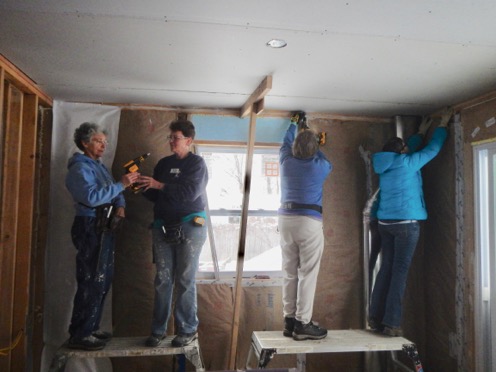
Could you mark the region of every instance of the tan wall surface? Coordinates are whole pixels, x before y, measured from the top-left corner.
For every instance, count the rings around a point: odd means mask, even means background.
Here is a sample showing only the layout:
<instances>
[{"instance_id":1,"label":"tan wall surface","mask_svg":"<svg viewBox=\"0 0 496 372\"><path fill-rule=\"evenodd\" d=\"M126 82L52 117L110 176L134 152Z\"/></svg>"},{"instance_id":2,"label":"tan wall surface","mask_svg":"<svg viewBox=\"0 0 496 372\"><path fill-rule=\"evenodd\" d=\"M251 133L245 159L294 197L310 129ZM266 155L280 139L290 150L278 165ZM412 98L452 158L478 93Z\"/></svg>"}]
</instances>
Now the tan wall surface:
<instances>
[{"instance_id":1,"label":"tan wall surface","mask_svg":"<svg viewBox=\"0 0 496 372\"><path fill-rule=\"evenodd\" d=\"M496 109L496 101L490 100L484 103L461 109L461 143L459 149L455 143L457 136L453 123L451 124L447 143L437 158L425 167L424 176L424 188L429 215L424 231L424 244L419 246L418 259L412 267L412 272L422 272L425 291L425 324L421 326L415 322L408 326L412 329L425 329L425 342L419 349L421 353L425 371L475 371L475 355L474 304L475 282L474 203L473 150L472 143L496 138L496 126L486 127L485 122L494 116ZM411 306L409 320L415 319L416 308ZM458 236L462 241L457 245ZM463 214L459 213L461 207Z\"/></svg>"},{"instance_id":2,"label":"tan wall surface","mask_svg":"<svg viewBox=\"0 0 496 372\"><path fill-rule=\"evenodd\" d=\"M316 119L308 123L313 129L327 132L327 141L323 150L332 163L334 168L324 187L324 218L325 248L320 271L313 318L328 329L359 329L364 327L362 243L362 213L367 197L367 169L360 153L360 145L365 151L376 152L393 133L394 127L385 123L345 122L328 119ZM113 286L113 316L115 336L148 336L152 313L154 268L151 255L151 238L147 227L152 219L152 204L142 196L126 192L127 208L127 219L119 237L118 247L116 251L116 274ZM175 118L175 113L164 111L142 110L122 110L118 147L113 170L115 178L122 174L122 164L145 152L152 152L151 157L146 160L141 170L143 174L150 174L159 159L168 154L169 150L165 138L168 133L167 125ZM213 284L200 284L198 288L200 326L198 331L206 370L227 369L230 341L233 304L233 288L227 285ZM237 368L244 368L249 349L251 334L254 330L282 330L282 304L280 287L250 287L243 289L243 296L237 353ZM336 370L361 371L364 356L359 353L344 354L315 354L307 356L307 371ZM117 371L128 371L168 369L172 362L172 357L150 358L114 358L112 362ZM276 356L269 367L295 367L295 356Z\"/></svg>"}]
</instances>

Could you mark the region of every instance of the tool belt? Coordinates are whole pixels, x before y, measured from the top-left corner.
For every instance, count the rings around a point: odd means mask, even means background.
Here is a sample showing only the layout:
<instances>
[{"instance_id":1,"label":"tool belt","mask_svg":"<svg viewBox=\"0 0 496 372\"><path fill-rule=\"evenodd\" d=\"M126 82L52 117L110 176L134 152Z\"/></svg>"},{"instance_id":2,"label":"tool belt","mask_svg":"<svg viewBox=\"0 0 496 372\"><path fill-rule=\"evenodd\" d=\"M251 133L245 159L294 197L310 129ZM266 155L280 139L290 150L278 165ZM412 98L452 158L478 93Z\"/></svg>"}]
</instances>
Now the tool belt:
<instances>
[{"instance_id":1,"label":"tool belt","mask_svg":"<svg viewBox=\"0 0 496 372\"><path fill-rule=\"evenodd\" d=\"M96 228L98 233L109 231L115 231L122 225L123 219L122 217L115 215L115 207L111 204L103 204L95 208L96 218Z\"/></svg>"},{"instance_id":2,"label":"tool belt","mask_svg":"<svg viewBox=\"0 0 496 372\"><path fill-rule=\"evenodd\" d=\"M318 205L314 204L304 204L291 202L281 203L281 209L307 209L314 210L322 214L322 207Z\"/></svg>"},{"instance_id":3,"label":"tool belt","mask_svg":"<svg viewBox=\"0 0 496 372\"><path fill-rule=\"evenodd\" d=\"M185 239L185 235L181 224L177 224L173 225L164 225L161 227L164 235L164 239L166 243L173 244L178 244L184 241Z\"/></svg>"}]
</instances>

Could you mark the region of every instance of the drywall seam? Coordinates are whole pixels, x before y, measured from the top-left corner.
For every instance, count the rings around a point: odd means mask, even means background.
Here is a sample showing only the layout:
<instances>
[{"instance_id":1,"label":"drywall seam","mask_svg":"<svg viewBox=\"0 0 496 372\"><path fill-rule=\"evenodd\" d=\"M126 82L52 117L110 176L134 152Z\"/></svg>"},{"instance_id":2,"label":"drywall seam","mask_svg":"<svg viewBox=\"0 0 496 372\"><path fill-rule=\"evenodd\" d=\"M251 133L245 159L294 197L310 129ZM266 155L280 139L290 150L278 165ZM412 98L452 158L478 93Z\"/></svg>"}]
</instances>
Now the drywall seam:
<instances>
[{"instance_id":1,"label":"drywall seam","mask_svg":"<svg viewBox=\"0 0 496 372\"><path fill-rule=\"evenodd\" d=\"M465 313L464 309L465 297L465 284L466 280L464 270L464 263L465 259L463 245L464 247L464 163L463 159L464 153L463 148L464 144L463 135L463 128L459 114L457 114L454 121L455 141L455 197L456 207L455 211L456 215L456 272L455 295L456 334L453 347L457 358L458 371L466 371L466 361L465 354L466 348L465 325Z\"/></svg>"}]
</instances>

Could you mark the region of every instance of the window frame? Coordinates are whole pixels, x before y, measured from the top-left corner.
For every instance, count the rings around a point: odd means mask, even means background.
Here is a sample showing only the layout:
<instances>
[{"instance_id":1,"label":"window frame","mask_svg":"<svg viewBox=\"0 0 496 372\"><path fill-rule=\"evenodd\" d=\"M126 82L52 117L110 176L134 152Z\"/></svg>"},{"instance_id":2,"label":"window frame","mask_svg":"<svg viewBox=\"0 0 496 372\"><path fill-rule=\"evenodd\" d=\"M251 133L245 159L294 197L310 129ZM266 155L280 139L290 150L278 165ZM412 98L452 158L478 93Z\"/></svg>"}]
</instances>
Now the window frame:
<instances>
[{"instance_id":1,"label":"window frame","mask_svg":"<svg viewBox=\"0 0 496 372\"><path fill-rule=\"evenodd\" d=\"M241 217L242 209L211 209L208 201L206 210L208 234L207 239L209 240L214 271L197 271L197 281L202 282L211 281L233 283L236 278L237 271L220 271L218 262L217 253L211 220L212 216ZM195 153L202 156L202 152L227 152L232 153L236 152L241 153L246 157L248 154L248 146L245 142L223 141L195 141L194 148ZM271 270L249 271L243 270L243 280L249 280L254 279L263 285L280 285L282 282L282 267L281 270ZM253 154L273 154L278 156L281 145L280 143L255 143ZM248 218L255 216L266 216L277 217L277 209L271 210L248 209ZM239 251L239 241L237 247Z\"/></svg>"},{"instance_id":2,"label":"window frame","mask_svg":"<svg viewBox=\"0 0 496 372\"><path fill-rule=\"evenodd\" d=\"M496 366L496 240L495 229L490 227L496 225L496 142L491 142L473 146L474 175L475 249L476 253L475 272L475 281L476 285L475 292L475 315L476 371L483 371L490 370Z\"/></svg>"}]
</instances>

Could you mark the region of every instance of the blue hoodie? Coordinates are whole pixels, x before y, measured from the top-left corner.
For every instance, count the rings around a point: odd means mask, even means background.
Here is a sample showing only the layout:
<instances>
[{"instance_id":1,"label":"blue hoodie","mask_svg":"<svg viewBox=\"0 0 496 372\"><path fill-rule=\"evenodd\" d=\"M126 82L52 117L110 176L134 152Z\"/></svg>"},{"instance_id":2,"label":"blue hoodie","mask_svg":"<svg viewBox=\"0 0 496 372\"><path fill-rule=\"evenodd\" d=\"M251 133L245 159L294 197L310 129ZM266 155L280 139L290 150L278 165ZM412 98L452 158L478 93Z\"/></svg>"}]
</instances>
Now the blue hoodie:
<instances>
[{"instance_id":1,"label":"blue hoodie","mask_svg":"<svg viewBox=\"0 0 496 372\"><path fill-rule=\"evenodd\" d=\"M377 217L383 220L423 220L427 219L427 213L424 200L422 185L422 178L420 169L437 155L441 149L447 137L447 132L446 128L441 128L436 128L432 137L428 144L421 150L416 152L422 141L422 137L417 134L410 137L407 143L410 152L407 154L400 154L392 152L381 152L374 154L372 159L374 171L379 175L379 184L380 190Z\"/></svg>"},{"instance_id":2,"label":"blue hoodie","mask_svg":"<svg viewBox=\"0 0 496 372\"><path fill-rule=\"evenodd\" d=\"M67 188L73 197L77 216L95 216L95 207L103 204L112 203L115 208L121 207L125 207L125 200L122 194L125 188L121 182L115 182L112 176L103 163L98 160L94 160L84 154L76 153L68 160L68 171L65 182Z\"/></svg>"}]
</instances>

